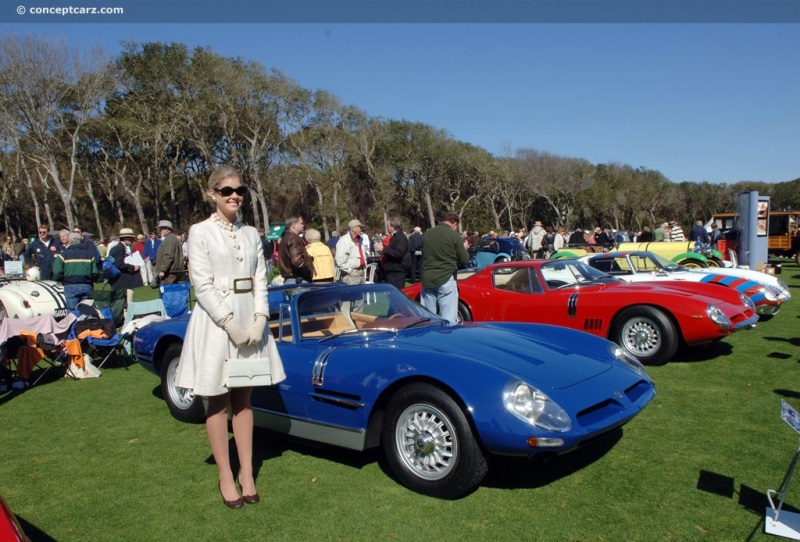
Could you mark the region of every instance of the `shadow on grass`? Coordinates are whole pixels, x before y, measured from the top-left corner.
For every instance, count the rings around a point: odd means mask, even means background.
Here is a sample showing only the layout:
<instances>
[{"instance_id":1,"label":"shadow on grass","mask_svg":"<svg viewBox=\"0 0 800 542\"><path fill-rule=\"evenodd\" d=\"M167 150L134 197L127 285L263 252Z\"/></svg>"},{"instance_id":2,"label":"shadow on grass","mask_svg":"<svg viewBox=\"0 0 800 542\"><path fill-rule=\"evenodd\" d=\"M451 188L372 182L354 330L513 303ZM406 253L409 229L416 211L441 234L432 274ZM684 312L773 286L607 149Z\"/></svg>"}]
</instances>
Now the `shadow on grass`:
<instances>
[{"instance_id":1,"label":"shadow on grass","mask_svg":"<svg viewBox=\"0 0 800 542\"><path fill-rule=\"evenodd\" d=\"M780 396L787 398L793 398L795 399L800 398L800 392L795 391L791 390L779 389L774 389L774 393Z\"/></svg>"},{"instance_id":2,"label":"shadow on grass","mask_svg":"<svg viewBox=\"0 0 800 542\"><path fill-rule=\"evenodd\" d=\"M684 362L688 363L706 361L723 356L729 356L733 354L734 350L732 345L721 341L717 341L709 344L690 347L684 347L680 348L674 357L670 361L670 363L680 362Z\"/></svg>"},{"instance_id":3,"label":"shadow on grass","mask_svg":"<svg viewBox=\"0 0 800 542\"><path fill-rule=\"evenodd\" d=\"M800 338L794 337L790 338L776 337L763 337L763 339L767 341L778 342L786 342L796 347L800 347Z\"/></svg>"},{"instance_id":4,"label":"shadow on grass","mask_svg":"<svg viewBox=\"0 0 800 542\"><path fill-rule=\"evenodd\" d=\"M724 475L705 470L701 470L698 478L697 489L703 491L724 497L732 500L736 496L735 483L734 478ZM739 489L738 496L738 504L747 510L756 514L762 515L769 504L765 491L759 491L749 486L742 484ZM799 510L785 503L782 509L791 512L800 512Z\"/></svg>"},{"instance_id":5,"label":"shadow on grass","mask_svg":"<svg viewBox=\"0 0 800 542\"><path fill-rule=\"evenodd\" d=\"M15 515L26 536L33 542L54 542L57 540L41 530L18 515Z\"/></svg>"},{"instance_id":6,"label":"shadow on grass","mask_svg":"<svg viewBox=\"0 0 800 542\"><path fill-rule=\"evenodd\" d=\"M792 357L791 355L778 352L772 352L774 353L767 354L766 357L776 359L783 360L788 359Z\"/></svg>"},{"instance_id":7,"label":"shadow on grass","mask_svg":"<svg viewBox=\"0 0 800 542\"><path fill-rule=\"evenodd\" d=\"M489 471L481 486L503 489L531 489L546 486L553 482L570 475L584 468L600 459L614 447L621 438L623 433L622 428L617 428L597 439L571 452L562 455L536 456L530 460L524 458L497 456L489 456Z\"/></svg>"}]
</instances>

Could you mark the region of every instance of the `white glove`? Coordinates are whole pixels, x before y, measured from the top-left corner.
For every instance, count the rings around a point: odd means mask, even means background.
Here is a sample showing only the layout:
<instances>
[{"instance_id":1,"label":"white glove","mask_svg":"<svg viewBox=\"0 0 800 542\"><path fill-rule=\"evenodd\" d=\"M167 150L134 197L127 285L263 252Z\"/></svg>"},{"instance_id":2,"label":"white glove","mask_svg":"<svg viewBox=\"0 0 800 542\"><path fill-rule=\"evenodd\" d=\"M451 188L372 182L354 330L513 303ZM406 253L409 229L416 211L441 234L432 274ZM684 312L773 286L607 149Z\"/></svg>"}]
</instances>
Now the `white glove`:
<instances>
[{"instance_id":1,"label":"white glove","mask_svg":"<svg viewBox=\"0 0 800 542\"><path fill-rule=\"evenodd\" d=\"M256 346L260 344L263 337L266 326L267 320L266 316L260 314L256 316L255 321L248 330L248 334L249 340L248 345L252 346Z\"/></svg>"},{"instance_id":2,"label":"white glove","mask_svg":"<svg viewBox=\"0 0 800 542\"><path fill-rule=\"evenodd\" d=\"M236 326L233 322L232 314L223 320L222 326L228 335L230 339L237 347L241 347L247 344L249 340L248 330L238 326Z\"/></svg>"}]
</instances>

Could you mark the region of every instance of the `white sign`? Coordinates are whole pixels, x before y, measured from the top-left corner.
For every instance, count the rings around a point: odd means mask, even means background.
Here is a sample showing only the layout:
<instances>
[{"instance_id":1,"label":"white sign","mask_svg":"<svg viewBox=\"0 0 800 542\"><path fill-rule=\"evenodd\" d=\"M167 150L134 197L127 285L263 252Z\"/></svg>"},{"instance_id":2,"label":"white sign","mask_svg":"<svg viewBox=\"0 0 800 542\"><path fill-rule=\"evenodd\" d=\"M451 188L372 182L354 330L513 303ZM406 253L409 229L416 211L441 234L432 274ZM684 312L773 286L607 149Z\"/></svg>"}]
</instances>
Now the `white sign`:
<instances>
[{"instance_id":1,"label":"white sign","mask_svg":"<svg viewBox=\"0 0 800 542\"><path fill-rule=\"evenodd\" d=\"M782 400L781 411L781 418L785 421L793 428L800 434L800 413L792 407L784 400Z\"/></svg>"},{"instance_id":2,"label":"white sign","mask_svg":"<svg viewBox=\"0 0 800 542\"><path fill-rule=\"evenodd\" d=\"M23 275L23 262L19 261L4 261L4 273L7 275Z\"/></svg>"}]
</instances>

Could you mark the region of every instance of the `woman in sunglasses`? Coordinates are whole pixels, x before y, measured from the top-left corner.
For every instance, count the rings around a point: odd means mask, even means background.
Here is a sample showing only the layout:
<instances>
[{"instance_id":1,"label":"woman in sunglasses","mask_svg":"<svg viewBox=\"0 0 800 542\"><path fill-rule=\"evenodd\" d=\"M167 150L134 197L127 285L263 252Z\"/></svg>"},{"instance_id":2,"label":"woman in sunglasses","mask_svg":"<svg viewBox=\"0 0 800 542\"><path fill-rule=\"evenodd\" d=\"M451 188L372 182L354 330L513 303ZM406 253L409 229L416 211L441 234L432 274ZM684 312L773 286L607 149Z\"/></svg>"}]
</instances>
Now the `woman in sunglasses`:
<instances>
[{"instance_id":1,"label":"woman in sunglasses","mask_svg":"<svg viewBox=\"0 0 800 542\"><path fill-rule=\"evenodd\" d=\"M283 380L285 376L273 337L266 325L268 316L266 267L261 240L256 229L239 221L237 217L247 191L236 168L223 166L211 173L207 195L213 210L211 218L190 227L188 240L191 262L189 273L198 300L189 321L177 374L177 385L208 398L206 426L210 444L219 473L219 489L224 505L230 508L241 508L244 503L253 504L260 501L253 475L253 414L251 408L251 388L227 388L224 384L224 360L228 358L270 358L273 385ZM228 411L232 413L232 424L240 468L235 478L230 463L228 441Z\"/></svg>"}]
</instances>

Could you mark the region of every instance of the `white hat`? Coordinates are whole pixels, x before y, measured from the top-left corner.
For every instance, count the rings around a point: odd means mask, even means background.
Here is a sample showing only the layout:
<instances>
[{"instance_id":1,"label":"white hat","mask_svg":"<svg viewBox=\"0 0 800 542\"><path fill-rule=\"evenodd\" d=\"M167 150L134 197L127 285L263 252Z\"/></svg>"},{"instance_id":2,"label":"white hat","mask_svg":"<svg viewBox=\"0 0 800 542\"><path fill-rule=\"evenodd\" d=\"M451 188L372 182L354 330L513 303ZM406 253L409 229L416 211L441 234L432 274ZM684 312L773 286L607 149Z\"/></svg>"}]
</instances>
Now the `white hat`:
<instances>
[{"instance_id":1,"label":"white hat","mask_svg":"<svg viewBox=\"0 0 800 542\"><path fill-rule=\"evenodd\" d=\"M157 229L166 228L171 229L169 230L174 230L173 226L171 222L167 220L160 220L157 226Z\"/></svg>"},{"instance_id":2,"label":"white hat","mask_svg":"<svg viewBox=\"0 0 800 542\"><path fill-rule=\"evenodd\" d=\"M354 219L348 222L348 228L360 227L364 227L363 223L359 220L358 219Z\"/></svg>"}]
</instances>

